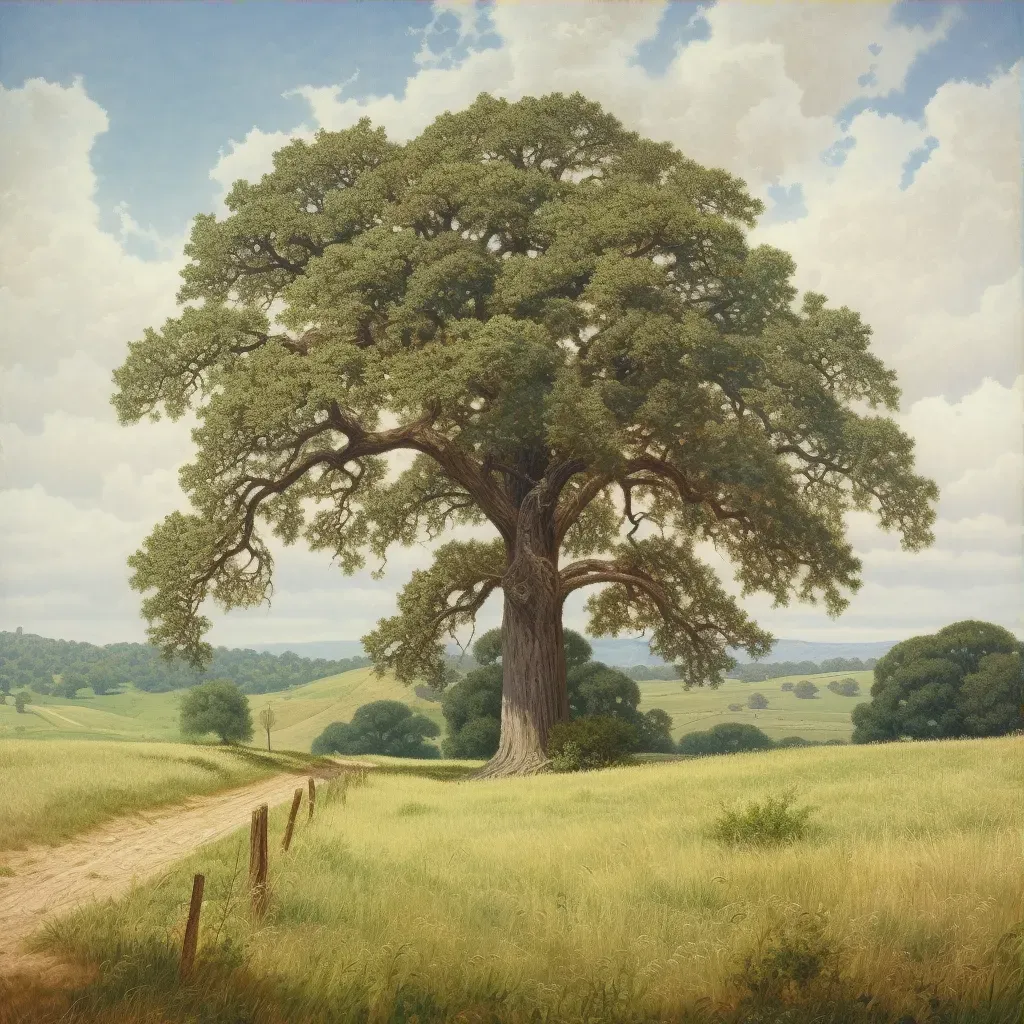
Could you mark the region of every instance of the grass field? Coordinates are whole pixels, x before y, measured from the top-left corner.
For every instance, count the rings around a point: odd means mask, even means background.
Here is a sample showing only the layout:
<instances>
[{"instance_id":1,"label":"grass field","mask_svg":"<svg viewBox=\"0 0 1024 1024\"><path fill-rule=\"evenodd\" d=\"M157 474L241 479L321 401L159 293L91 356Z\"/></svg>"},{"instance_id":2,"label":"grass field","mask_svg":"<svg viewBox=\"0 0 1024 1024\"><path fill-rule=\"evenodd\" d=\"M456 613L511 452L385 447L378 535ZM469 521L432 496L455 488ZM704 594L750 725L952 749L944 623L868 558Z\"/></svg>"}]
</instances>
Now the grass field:
<instances>
[{"instance_id":1,"label":"grass field","mask_svg":"<svg viewBox=\"0 0 1024 1024\"><path fill-rule=\"evenodd\" d=\"M283 754L267 755L245 748L158 743L95 742L13 739L0 744L0 851L20 848L31 843L54 844L113 817L244 784L314 760L305 755Z\"/></svg>"},{"instance_id":2,"label":"grass field","mask_svg":"<svg viewBox=\"0 0 1024 1024\"><path fill-rule=\"evenodd\" d=\"M288 855L277 851L284 811L272 811L271 908L262 926L252 923L242 887L248 839L241 834L207 848L116 904L86 908L39 938L39 946L94 966L97 975L80 990L64 1022L291 1021L378 1024L576 1022L630 1024L658 1021L860 1022L900 1020L1016 1024L1021 1010L1024 924L1024 759L1020 737L789 750L559 776L460 784L404 775L373 776L342 803L332 782L312 824L303 824ZM815 832L791 846L774 849L723 848L708 833L722 806L774 794L792 783L800 805L812 805ZM178 985L177 958L194 871L207 878L198 968L188 984ZM776 1000L774 1015L752 1015L759 1001Z\"/></svg>"},{"instance_id":3,"label":"grass field","mask_svg":"<svg viewBox=\"0 0 1024 1024\"><path fill-rule=\"evenodd\" d=\"M717 690L695 688L687 693L677 681L640 682L643 710L661 706L673 716L675 739L689 731L705 729L721 721L750 721L774 738L797 734L808 739L848 739L851 732L850 711L859 701L868 699L871 672L813 676L820 690L817 699L802 700L780 690L784 679L752 684L728 680ZM120 693L96 697L85 689L77 699L33 696L27 714L17 714L12 702L0 706L0 738L15 737L62 740L76 738L149 741L180 741L178 718L181 692L147 693L130 687ZM384 698L404 701L445 728L440 703L425 701L390 676L376 677L370 669L359 669L280 692L249 696L255 722L263 707L272 706L277 720L271 735L272 748L308 752L313 739L332 721L349 721L359 705ZM862 696L855 698L838 697L825 689L828 680L851 675L861 683ZM769 700L768 710L728 712L729 703L745 704L748 694L761 691ZM265 746L265 736L258 731L252 745Z\"/></svg>"}]
</instances>

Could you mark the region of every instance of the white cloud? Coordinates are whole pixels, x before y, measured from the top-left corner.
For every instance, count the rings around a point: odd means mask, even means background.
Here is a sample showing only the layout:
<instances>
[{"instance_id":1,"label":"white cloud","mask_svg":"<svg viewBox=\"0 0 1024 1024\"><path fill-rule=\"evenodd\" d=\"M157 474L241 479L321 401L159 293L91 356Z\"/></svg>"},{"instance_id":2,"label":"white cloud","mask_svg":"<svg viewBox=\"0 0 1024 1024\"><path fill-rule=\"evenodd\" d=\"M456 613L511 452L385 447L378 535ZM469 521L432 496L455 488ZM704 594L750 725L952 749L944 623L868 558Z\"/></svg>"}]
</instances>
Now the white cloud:
<instances>
[{"instance_id":1,"label":"white cloud","mask_svg":"<svg viewBox=\"0 0 1024 1024\"><path fill-rule=\"evenodd\" d=\"M288 138L345 127L367 115L399 141L415 135L441 111L463 107L484 90L509 98L579 89L644 134L673 142L691 157L742 175L762 198L772 183L801 184L808 213L802 220L764 224L754 235L795 254L799 281L859 310L876 329L876 350L899 371L906 398L900 422L917 438L921 471L937 479L943 492L936 547L923 555L908 555L864 517L851 517L851 536L865 563L865 586L837 623L815 608L772 609L759 597L747 605L778 636L892 639L971 615L1019 626L1022 445L1019 69L986 85L947 82L930 100L921 124L864 111L843 131L834 118L849 102L899 89L916 57L944 35L956 13L950 6L930 31L895 24L886 5L718 4L705 12L712 36L679 49L663 75L651 78L635 60L637 47L657 34L664 4L492 5L487 10L501 46L475 49L488 23L481 8L447 0L435 5L435 18L454 13L462 39L443 53L426 32L417 70L398 95L357 98L346 87L294 85L309 107L309 120L288 133L252 129L241 141L227 140L211 175L225 193L238 177L256 181ZM141 636L137 596L127 589L125 559L162 515L181 504L174 471L190 454L186 424L118 428L109 405L110 370L123 359L126 343L173 312L181 255L148 261L131 256L124 247L141 237L162 253L180 254L184 238L162 239L118 206L119 234L101 231L90 149L109 121L79 82L68 88L36 80L0 93L5 145L0 146L0 436L5 460L0 542L0 617L41 633L104 641ZM394 608L394 594L430 555L420 546L394 555L386 581L343 577L324 555L294 549L278 552L277 594L271 609L214 616L214 640L356 638ZM939 143L905 190L899 189L907 160L932 137ZM821 152L843 137L856 142L839 168L822 163ZM480 627L496 624L500 605L490 601ZM577 594L566 613L572 625L583 624Z\"/></svg>"}]
</instances>

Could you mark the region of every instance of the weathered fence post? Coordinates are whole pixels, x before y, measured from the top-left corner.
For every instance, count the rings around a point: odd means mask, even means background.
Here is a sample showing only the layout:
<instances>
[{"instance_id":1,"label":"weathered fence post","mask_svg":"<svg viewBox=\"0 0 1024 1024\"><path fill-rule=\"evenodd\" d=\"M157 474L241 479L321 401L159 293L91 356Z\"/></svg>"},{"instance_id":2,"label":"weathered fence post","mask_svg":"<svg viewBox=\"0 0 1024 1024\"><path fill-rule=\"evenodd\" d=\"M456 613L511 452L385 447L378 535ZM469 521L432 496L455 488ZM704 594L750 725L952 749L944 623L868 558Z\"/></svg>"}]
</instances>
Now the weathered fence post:
<instances>
[{"instance_id":1,"label":"weathered fence post","mask_svg":"<svg viewBox=\"0 0 1024 1024\"><path fill-rule=\"evenodd\" d=\"M303 791L298 787L294 792L293 799L285 832L282 842L282 849L287 852L292 837L295 822L301 801Z\"/></svg>"},{"instance_id":2,"label":"weathered fence post","mask_svg":"<svg viewBox=\"0 0 1024 1024\"><path fill-rule=\"evenodd\" d=\"M308 818L311 820L313 816L315 807L316 793L315 783L313 777L309 777L308 782Z\"/></svg>"},{"instance_id":3,"label":"weathered fence post","mask_svg":"<svg viewBox=\"0 0 1024 1024\"><path fill-rule=\"evenodd\" d=\"M186 979L190 973L193 965L197 946L201 908L205 882L205 876L197 873L194 878L190 907L184 935L180 966L179 977L182 981Z\"/></svg>"},{"instance_id":4,"label":"weathered fence post","mask_svg":"<svg viewBox=\"0 0 1024 1024\"><path fill-rule=\"evenodd\" d=\"M267 906L268 842L267 836L268 806L265 804L253 811L250 838L250 856L249 879L253 910L258 920L263 917Z\"/></svg>"}]
</instances>

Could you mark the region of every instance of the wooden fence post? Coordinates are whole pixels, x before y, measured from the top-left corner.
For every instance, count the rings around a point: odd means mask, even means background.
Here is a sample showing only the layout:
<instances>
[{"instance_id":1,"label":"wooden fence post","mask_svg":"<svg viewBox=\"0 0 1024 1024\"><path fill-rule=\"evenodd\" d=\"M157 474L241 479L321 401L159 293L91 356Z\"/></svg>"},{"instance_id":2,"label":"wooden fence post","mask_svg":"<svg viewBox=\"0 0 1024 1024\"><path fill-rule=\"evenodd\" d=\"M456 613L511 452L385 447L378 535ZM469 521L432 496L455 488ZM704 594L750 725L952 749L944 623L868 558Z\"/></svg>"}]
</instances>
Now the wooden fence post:
<instances>
[{"instance_id":1,"label":"wooden fence post","mask_svg":"<svg viewBox=\"0 0 1024 1024\"><path fill-rule=\"evenodd\" d=\"M262 919L267 905L268 843L267 835L268 805L265 804L253 811L250 838L250 856L249 879L253 910L257 919Z\"/></svg>"},{"instance_id":2,"label":"wooden fence post","mask_svg":"<svg viewBox=\"0 0 1024 1024\"><path fill-rule=\"evenodd\" d=\"M311 821L314 813L316 794L315 782L313 777L309 777L308 782L308 817Z\"/></svg>"},{"instance_id":3,"label":"wooden fence post","mask_svg":"<svg viewBox=\"0 0 1024 1024\"><path fill-rule=\"evenodd\" d=\"M194 879L190 907L184 937L180 965L179 977L183 982L190 974L193 964L197 946L201 908L205 882L204 874L195 874Z\"/></svg>"},{"instance_id":4,"label":"wooden fence post","mask_svg":"<svg viewBox=\"0 0 1024 1024\"><path fill-rule=\"evenodd\" d=\"M282 842L282 847L283 851L287 852L292 837L295 822L301 801L303 791L298 787L294 792L293 799L285 832Z\"/></svg>"}]
</instances>

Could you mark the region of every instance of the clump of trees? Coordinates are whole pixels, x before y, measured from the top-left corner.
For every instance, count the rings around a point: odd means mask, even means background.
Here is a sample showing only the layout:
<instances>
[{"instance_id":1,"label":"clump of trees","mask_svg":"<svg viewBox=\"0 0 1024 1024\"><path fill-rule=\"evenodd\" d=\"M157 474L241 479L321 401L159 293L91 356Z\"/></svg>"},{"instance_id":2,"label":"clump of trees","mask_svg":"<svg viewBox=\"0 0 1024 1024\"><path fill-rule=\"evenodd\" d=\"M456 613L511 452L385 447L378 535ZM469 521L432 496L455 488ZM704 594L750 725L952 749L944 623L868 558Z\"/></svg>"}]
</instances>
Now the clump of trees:
<instances>
[{"instance_id":1,"label":"clump of trees","mask_svg":"<svg viewBox=\"0 0 1024 1024\"><path fill-rule=\"evenodd\" d=\"M752 663L736 666L730 674L735 678L744 682L760 682L789 675L809 675L847 671L845 672L871 670L877 663L877 659L841 658L841 657L825 659L819 663L811 661L792 662Z\"/></svg>"},{"instance_id":2,"label":"clump of trees","mask_svg":"<svg viewBox=\"0 0 1024 1024\"><path fill-rule=\"evenodd\" d=\"M310 750L315 754L373 754L409 758L437 758L441 755L437 746L426 741L439 735L441 730L437 723L420 713L415 713L406 703L390 700L379 700L361 706L354 713L350 723L336 722L329 725L313 742Z\"/></svg>"},{"instance_id":3,"label":"clump of trees","mask_svg":"<svg viewBox=\"0 0 1024 1024\"><path fill-rule=\"evenodd\" d=\"M211 733L217 734L223 744L251 741L254 732L251 712L247 697L235 683L226 679L219 679L198 684L183 694L180 705L180 729L185 736L198 738Z\"/></svg>"},{"instance_id":4,"label":"clump of trees","mask_svg":"<svg viewBox=\"0 0 1024 1024\"><path fill-rule=\"evenodd\" d=\"M854 678L845 678L840 680L833 680L828 683L826 688L830 691L838 695L852 697L860 695L860 685Z\"/></svg>"},{"instance_id":5,"label":"clump of trees","mask_svg":"<svg viewBox=\"0 0 1024 1024\"><path fill-rule=\"evenodd\" d=\"M1024 646L1009 630L984 621L966 620L949 625L932 635L917 636L894 646L875 666L870 702L857 705L852 712L854 743L886 742L907 738L916 739L999 736L1024 728L1024 676L1021 663Z\"/></svg>"},{"instance_id":6,"label":"clump of trees","mask_svg":"<svg viewBox=\"0 0 1024 1024\"><path fill-rule=\"evenodd\" d=\"M98 695L114 692L129 682L137 688L149 692L159 692L188 687L217 678L231 678L247 693L273 692L369 665L371 659L364 657L336 660L302 658L290 652L279 655L248 650L215 649L207 669L200 671L180 660L167 662L156 647L146 644L113 644L101 647L90 644L45 638L33 634L0 632L0 685L27 687L42 695L53 693L71 700L83 689L90 688Z\"/></svg>"},{"instance_id":7,"label":"clump of trees","mask_svg":"<svg viewBox=\"0 0 1024 1024\"><path fill-rule=\"evenodd\" d=\"M787 748L832 745L842 745L844 741L837 739L822 741L814 741L794 736L774 741L760 729L745 723L721 723L708 730L688 733L679 739L678 752L686 757L694 757Z\"/></svg>"},{"instance_id":8,"label":"clump of trees","mask_svg":"<svg viewBox=\"0 0 1024 1024\"><path fill-rule=\"evenodd\" d=\"M662 709L639 711L641 696L638 685L624 673L590 660L592 648L585 638L575 631L566 629L563 633L564 656L567 669L567 692L570 721L602 717L624 722L630 727L628 748L633 752L672 752L671 717ZM447 689L442 699L442 709L448 728L443 747L446 758L489 758L498 750L503 687L501 630L491 630L481 636L473 646L473 657L480 666Z\"/></svg>"}]
</instances>

